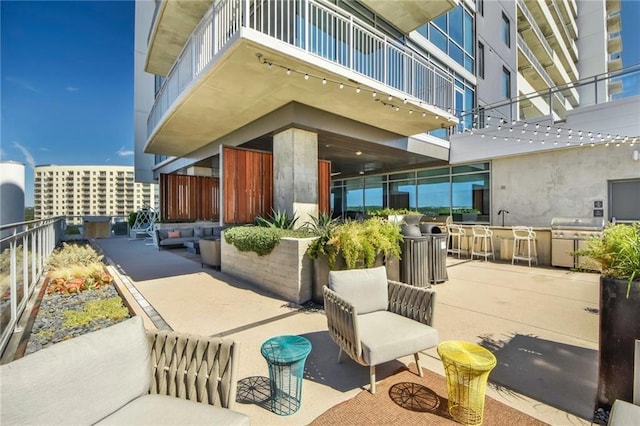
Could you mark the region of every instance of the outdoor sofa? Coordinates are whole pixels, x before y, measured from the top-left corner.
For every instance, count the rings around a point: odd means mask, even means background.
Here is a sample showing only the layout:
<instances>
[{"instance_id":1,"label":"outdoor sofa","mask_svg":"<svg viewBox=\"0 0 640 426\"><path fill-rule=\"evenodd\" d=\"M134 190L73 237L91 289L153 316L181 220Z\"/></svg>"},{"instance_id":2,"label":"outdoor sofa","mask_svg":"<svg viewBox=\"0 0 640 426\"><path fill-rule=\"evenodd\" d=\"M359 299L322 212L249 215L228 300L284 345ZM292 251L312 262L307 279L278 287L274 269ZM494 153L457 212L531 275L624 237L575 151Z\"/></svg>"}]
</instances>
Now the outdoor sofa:
<instances>
[{"instance_id":1,"label":"outdoor sofa","mask_svg":"<svg viewBox=\"0 0 640 426\"><path fill-rule=\"evenodd\" d=\"M51 424L191 424L250 425L247 415L232 410L236 397L236 377L239 346L235 341L163 331L145 331L141 317L134 317L118 324L53 345L0 367L0 425Z\"/></svg>"},{"instance_id":2,"label":"outdoor sofa","mask_svg":"<svg viewBox=\"0 0 640 426\"><path fill-rule=\"evenodd\" d=\"M155 229L153 235L154 245L159 248L164 248L182 246L188 242L198 242L201 238L214 239L220 239L220 232L225 227L217 226L193 226L176 225L173 229Z\"/></svg>"}]
</instances>

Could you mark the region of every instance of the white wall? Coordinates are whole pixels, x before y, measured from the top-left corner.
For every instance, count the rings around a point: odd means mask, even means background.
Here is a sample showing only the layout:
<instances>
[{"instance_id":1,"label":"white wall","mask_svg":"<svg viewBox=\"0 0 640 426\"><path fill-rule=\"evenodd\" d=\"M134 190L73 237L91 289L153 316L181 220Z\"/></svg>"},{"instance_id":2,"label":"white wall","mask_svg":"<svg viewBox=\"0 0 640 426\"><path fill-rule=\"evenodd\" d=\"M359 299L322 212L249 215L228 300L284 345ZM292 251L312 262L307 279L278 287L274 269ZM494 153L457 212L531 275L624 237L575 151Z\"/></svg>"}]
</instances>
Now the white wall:
<instances>
[{"instance_id":1,"label":"white wall","mask_svg":"<svg viewBox=\"0 0 640 426\"><path fill-rule=\"evenodd\" d=\"M577 41L577 45L580 56L577 65L580 77L582 79L607 72L607 16L605 0L594 0L584 1L578 2L578 15L577 24L579 32L579 37ZM577 88L580 94L580 105L592 105L596 103L595 92L591 86L585 86ZM607 92L607 84L604 82L599 84L598 91L598 97L600 101L606 100Z\"/></svg>"},{"instance_id":2,"label":"white wall","mask_svg":"<svg viewBox=\"0 0 640 426\"><path fill-rule=\"evenodd\" d=\"M135 178L137 182L145 182L154 183L152 168L155 164L155 156L150 154L145 154L143 150L147 140L147 119L154 102L154 75L144 71L147 51L147 41L155 7L155 1L135 1L135 30L134 53L134 162Z\"/></svg>"}]
</instances>

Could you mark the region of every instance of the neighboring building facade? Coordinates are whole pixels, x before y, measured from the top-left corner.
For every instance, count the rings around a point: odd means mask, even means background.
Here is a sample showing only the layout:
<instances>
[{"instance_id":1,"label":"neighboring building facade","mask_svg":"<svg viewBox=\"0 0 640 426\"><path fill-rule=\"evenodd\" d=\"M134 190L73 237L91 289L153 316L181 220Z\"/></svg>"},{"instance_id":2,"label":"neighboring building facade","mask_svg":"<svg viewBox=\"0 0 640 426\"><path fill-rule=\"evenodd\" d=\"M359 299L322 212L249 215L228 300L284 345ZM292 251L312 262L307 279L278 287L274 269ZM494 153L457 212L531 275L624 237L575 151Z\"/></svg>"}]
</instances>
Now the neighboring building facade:
<instances>
[{"instance_id":1,"label":"neighboring building facade","mask_svg":"<svg viewBox=\"0 0 640 426\"><path fill-rule=\"evenodd\" d=\"M83 216L111 216L125 219L130 212L137 211L144 206L157 207L157 185L153 184L134 182L134 171L132 166L70 166L40 165L35 167L34 190L35 219L57 216L66 216L74 222L81 222Z\"/></svg>"},{"instance_id":2,"label":"neighboring building facade","mask_svg":"<svg viewBox=\"0 0 640 426\"><path fill-rule=\"evenodd\" d=\"M475 0L457 0L416 2L308 0L244 2L240 0L179 2L165 1L136 1L135 104L136 179L149 181L173 173L225 178L223 146L268 151L274 155L274 208L312 215L318 195L311 189L318 176L308 173L319 159L331 161L331 206L335 214L362 213L385 206L443 212L472 209L479 212L478 221L496 223L496 212L523 195L501 182L527 163L526 158L543 152L562 157L567 149L544 143L539 134L530 147L515 146L514 130L537 124L563 130L562 147L570 148L569 124L580 130L634 136L640 131L630 116L637 111L638 100L625 103L626 110L618 121L594 112L621 90L620 80L603 78L591 85L576 82L620 67L620 2L615 0ZM546 207L529 214L511 214L510 222L546 225L552 216L586 214L592 210L570 211L571 203L558 209L553 200L573 192L570 182L556 182L545 191L530 191L538 196L529 203ZM630 178L636 171L634 163L618 171L588 176L589 201L607 199L607 181ZM600 154L583 151L578 155L595 165ZM221 184L220 203L224 204L226 187ZM497 135L501 136L491 145L482 142ZM525 156L519 163L509 157ZM620 159L632 156L619 151Z\"/></svg>"}]
</instances>

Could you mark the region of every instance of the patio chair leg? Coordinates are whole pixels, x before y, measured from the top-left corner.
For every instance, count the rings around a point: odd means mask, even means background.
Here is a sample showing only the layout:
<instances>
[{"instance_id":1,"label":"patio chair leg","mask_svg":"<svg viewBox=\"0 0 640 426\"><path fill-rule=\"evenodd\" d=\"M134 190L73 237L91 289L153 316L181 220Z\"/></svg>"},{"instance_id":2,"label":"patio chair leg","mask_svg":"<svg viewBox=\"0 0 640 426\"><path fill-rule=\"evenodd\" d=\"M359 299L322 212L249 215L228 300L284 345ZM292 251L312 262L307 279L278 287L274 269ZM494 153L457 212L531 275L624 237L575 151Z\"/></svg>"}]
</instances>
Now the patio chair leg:
<instances>
[{"instance_id":1,"label":"patio chair leg","mask_svg":"<svg viewBox=\"0 0 640 426\"><path fill-rule=\"evenodd\" d=\"M370 366L370 392L371 394L375 394L376 390L376 381L375 366L371 365L373 366Z\"/></svg>"},{"instance_id":2,"label":"patio chair leg","mask_svg":"<svg viewBox=\"0 0 640 426\"><path fill-rule=\"evenodd\" d=\"M340 347L338 355L337 362L338 363L340 364L342 360L342 350Z\"/></svg>"},{"instance_id":3,"label":"patio chair leg","mask_svg":"<svg viewBox=\"0 0 640 426\"><path fill-rule=\"evenodd\" d=\"M424 377L424 374L422 369L420 365L419 357L419 353L415 353L414 356L416 364L417 370L418 370L418 374L420 377Z\"/></svg>"}]
</instances>

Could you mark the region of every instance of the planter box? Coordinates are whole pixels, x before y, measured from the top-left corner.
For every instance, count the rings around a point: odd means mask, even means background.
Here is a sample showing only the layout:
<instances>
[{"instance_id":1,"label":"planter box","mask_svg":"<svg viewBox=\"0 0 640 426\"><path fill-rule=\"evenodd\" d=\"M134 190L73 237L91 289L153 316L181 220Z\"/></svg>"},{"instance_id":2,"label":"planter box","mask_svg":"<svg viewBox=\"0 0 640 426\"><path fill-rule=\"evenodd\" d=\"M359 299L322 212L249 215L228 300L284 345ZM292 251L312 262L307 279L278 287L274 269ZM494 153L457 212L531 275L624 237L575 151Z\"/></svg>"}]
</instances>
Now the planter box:
<instances>
[{"instance_id":1,"label":"planter box","mask_svg":"<svg viewBox=\"0 0 640 426\"><path fill-rule=\"evenodd\" d=\"M598 407L609 409L616 399L627 401L633 401L635 339L640 339L640 281L633 281L628 299L626 295L628 280L622 280L605 277L600 277L600 298L599 353Z\"/></svg>"},{"instance_id":2,"label":"planter box","mask_svg":"<svg viewBox=\"0 0 640 426\"><path fill-rule=\"evenodd\" d=\"M277 295L285 300L300 304L312 299L312 262L306 253L307 249L315 238L282 238L279 243L269 255L259 256L253 252L239 252L233 244L228 244L223 235L221 243L221 268L222 272L247 280L262 289Z\"/></svg>"}]
</instances>

